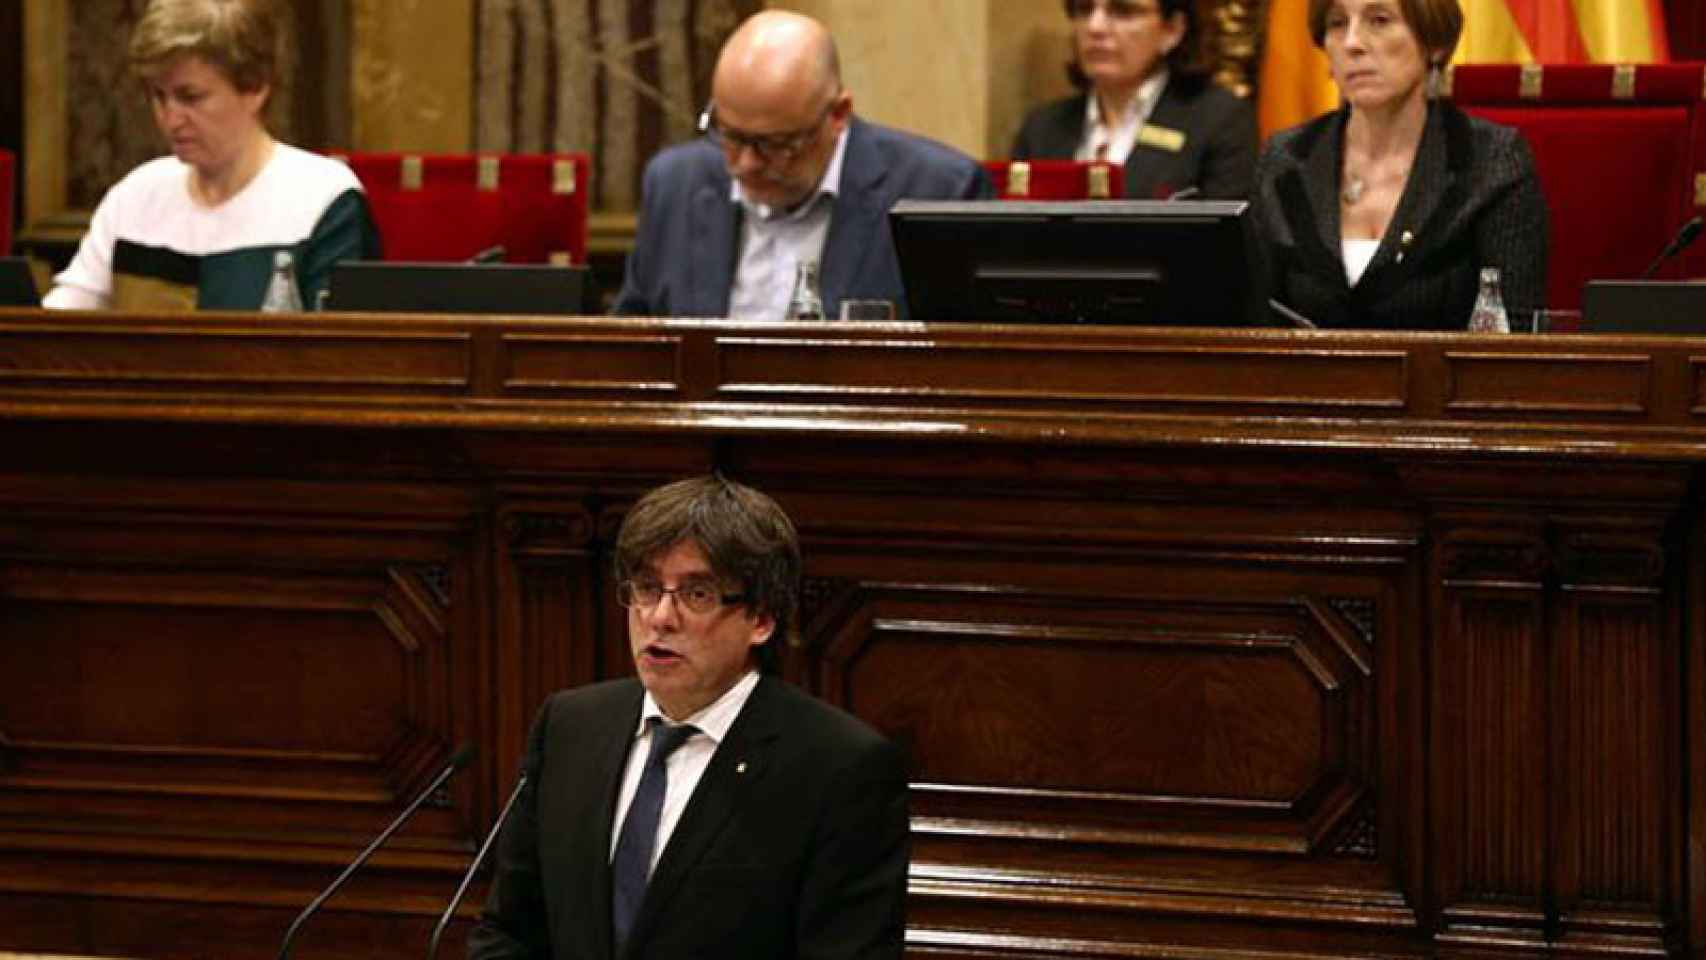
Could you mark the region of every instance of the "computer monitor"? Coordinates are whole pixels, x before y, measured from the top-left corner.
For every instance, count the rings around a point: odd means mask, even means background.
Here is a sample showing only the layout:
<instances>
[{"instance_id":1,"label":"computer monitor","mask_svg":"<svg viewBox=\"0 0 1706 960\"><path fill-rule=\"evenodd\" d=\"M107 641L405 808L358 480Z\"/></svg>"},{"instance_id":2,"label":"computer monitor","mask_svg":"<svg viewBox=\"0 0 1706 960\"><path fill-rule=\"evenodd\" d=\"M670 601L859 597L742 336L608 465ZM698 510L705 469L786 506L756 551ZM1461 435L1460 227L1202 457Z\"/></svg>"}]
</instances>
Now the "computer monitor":
<instances>
[{"instance_id":1,"label":"computer monitor","mask_svg":"<svg viewBox=\"0 0 1706 960\"><path fill-rule=\"evenodd\" d=\"M1584 285L1581 332L1598 333L1671 334L1698 336L1706 333L1706 282L1591 280Z\"/></svg>"},{"instance_id":2,"label":"computer monitor","mask_svg":"<svg viewBox=\"0 0 1706 960\"><path fill-rule=\"evenodd\" d=\"M891 209L890 222L912 320L928 321L1190 325L1243 325L1246 321L1248 283L1242 219L1248 204L1242 201L1101 201L1045 202L901 200Z\"/></svg>"},{"instance_id":3,"label":"computer monitor","mask_svg":"<svg viewBox=\"0 0 1706 960\"><path fill-rule=\"evenodd\" d=\"M25 307L35 307L40 305L40 299L27 258L18 257L0 257L0 306Z\"/></svg>"},{"instance_id":4,"label":"computer monitor","mask_svg":"<svg viewBox=\"0 0 1706 960\"><path fill-rule=\"evenodd\" d=\"M587 267L505 263L342 261L333 265L324 309L336 311L502 314L584 315L596 311L597 299Z\"/></svg>"}]
</instances>

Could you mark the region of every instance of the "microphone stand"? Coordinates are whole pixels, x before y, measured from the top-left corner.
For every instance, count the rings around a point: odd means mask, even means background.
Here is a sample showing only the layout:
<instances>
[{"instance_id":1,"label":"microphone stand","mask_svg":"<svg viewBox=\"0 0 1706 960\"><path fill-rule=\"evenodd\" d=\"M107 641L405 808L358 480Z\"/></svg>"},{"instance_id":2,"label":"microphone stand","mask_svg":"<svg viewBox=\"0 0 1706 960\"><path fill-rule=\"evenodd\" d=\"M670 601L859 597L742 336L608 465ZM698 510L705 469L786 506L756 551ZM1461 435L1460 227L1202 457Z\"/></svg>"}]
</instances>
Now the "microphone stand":
<instances>
[{"instance_id":1,"label":"microphone stand","mask_svg":"<svg viewBox=\"0 0 1706 960\"><path fill-rule=\"evenodd\" d=\"M511 793L463 877L449 904L440 917L431 936L426 960L435 960L439 947L440 940L457 907L465 896L476 874L505 824L528 781L528 772L524 769Z\"/></svg>"},{"instance_id":2,"label":"microphone stand","mask_svg":"<svg viewBox=\"0 0 1706 960\"><path fill-rule=\"evenodd\" d=\"M319 909L321 905L340 889L360 866L382 845L446 782L472 758L474 750L471 744L460 747L435 779L358 856L338 877L297 916L288 929L278 953L278 960L287 960L294 939L305 920Z\"/></svg>"},{"instance_id":3,"label":"microphone stand","mask_svg":"<svg viewBox=\"0 0 1706 960\"><path fill-rule=\"evenodd\" d=\"M1663 263L1675 256L1691 245L1701 232L1704 224L1701 216L1695 216L1683 225L1670 242L1640 275L1638 279L1644 281L1649 279Z\"/></svg>"}]
</instances>

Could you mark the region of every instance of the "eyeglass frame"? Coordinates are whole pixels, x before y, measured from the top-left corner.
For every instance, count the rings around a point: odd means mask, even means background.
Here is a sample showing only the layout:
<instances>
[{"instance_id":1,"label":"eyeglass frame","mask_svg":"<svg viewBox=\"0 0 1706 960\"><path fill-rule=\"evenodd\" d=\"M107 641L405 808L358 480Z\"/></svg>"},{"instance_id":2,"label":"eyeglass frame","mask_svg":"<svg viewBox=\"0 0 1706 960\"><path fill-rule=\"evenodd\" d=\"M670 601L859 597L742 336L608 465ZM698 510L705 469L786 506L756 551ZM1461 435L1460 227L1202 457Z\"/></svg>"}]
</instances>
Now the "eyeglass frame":
<instances>
[{"instance_id":1,"label":"eyeglass frame","mask_svg":"<svg viewBox=\"0 0 1706 960\"><path fill-rule=\"evenodd\" d=\"M719 593L715 580L693 579L674 588L666 588L659 582L643 581L632 578L623 580L617 586L617 602L626 609L652 610L656 608L666 595L673 597L678 608L700 615L708 614L720 607L741 603L749 598L745 593ZM712 602L701 608L688 598L687 590L705 589ZM643 587L657 590L657 597L648 604L636 592Z\"/></svg>"},{"instance_id":2,"label":"eyeglass frame","mask_svg":"<svg viewBox=\"0 0 1706 960\"><path fill-rule=\"evenodd\" d=\"M737 155L741 149L749 149L766 162L776 161L785 163L794 159L821 131L824 123L834 111L842 96L838 92L827 103L815 121L806 128L774 134L748 134L737 131L730 133L716 123L714 101L707 103L698 118L697 130L730 156Z\"/></svg>"},{"instance_id":3,"label":"eyeglass frame","mask_svg":"<svg viewBox=\"0 0 1706 960\"><path fill-rule=\"evenodd\" d=\"M1131 21L1152 13L1158 16L1163 16L1163 8L1158 0L1148 7L1137 9L1143 0L1078 0L1065 0L1064 4L1068 18L1074 21L1088 19L1100 8L1110 20ZM1076 12L1076 8L1080 2L1088 2L1089 9L1084 12ZM1119 12L1116 7L1120 5L1128 7L1127 12Z\"/></svg>"}]
</instances>

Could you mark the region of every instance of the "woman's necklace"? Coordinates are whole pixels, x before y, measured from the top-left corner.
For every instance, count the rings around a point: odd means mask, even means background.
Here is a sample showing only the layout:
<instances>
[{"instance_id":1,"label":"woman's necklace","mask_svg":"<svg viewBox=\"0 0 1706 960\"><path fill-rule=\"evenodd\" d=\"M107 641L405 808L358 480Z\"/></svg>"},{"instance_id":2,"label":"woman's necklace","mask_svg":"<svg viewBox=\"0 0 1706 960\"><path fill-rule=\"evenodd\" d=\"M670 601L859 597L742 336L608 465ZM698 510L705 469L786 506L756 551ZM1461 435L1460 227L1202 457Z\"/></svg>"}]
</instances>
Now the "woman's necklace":
<instances>
[{"instance_id":1,"label":"woman's necklace","mask_svg":"<svg viewBox=\"0 0 1706 960\"><path fill-rule=\"evenodd\" d=\"M1408 177L1411 165L1408 161L1400 163L1368 163L1358 172L1348 168L1344 171L1341 192L1341 200L1345 206L1356 206L1368 195L1371 182L1384 185L1394 185L1394 189L1401 190Z\"/></svg>"},{"instance_id":2,"label":"woman's necklace","mask_svg":"<svg viewBox=\"0 0 1706 960\"><path fill-rule=\"evenodd\" d=\"M1354 207L1374 193L1374 188L1401 192L1407 180L1413 161L1413 150L1401 156L1389 153L1379 157L1362 154L1346 157L1343 169L1340 196L1344 206Z\"/></svg>"}]
</instances>

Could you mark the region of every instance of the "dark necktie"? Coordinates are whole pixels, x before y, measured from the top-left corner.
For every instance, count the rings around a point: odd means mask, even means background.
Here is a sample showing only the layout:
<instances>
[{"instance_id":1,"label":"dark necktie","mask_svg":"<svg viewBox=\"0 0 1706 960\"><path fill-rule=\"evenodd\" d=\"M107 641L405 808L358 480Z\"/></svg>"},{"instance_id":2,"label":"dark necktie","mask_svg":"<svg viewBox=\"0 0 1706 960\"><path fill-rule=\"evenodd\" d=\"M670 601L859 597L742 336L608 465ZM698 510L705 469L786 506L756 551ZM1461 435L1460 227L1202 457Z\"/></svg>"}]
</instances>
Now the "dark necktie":
<instances>
[{"instance_id":1,"label":"dark necktie","mask_svg":"<svg viewBox=\"0 0 1706 960\"><path fill-rule=\"evenodd\" d=\"M694 726L671 724L655 717L649 720L651 727L650 752L621 830L612 863L612 900L615 942L618 954L625 945L642 903L649 879L652 857L667 785L666 762L669 755L698 730Z\"/></svg>"}]
</instances>

